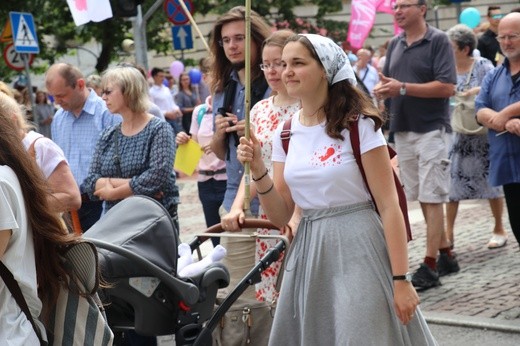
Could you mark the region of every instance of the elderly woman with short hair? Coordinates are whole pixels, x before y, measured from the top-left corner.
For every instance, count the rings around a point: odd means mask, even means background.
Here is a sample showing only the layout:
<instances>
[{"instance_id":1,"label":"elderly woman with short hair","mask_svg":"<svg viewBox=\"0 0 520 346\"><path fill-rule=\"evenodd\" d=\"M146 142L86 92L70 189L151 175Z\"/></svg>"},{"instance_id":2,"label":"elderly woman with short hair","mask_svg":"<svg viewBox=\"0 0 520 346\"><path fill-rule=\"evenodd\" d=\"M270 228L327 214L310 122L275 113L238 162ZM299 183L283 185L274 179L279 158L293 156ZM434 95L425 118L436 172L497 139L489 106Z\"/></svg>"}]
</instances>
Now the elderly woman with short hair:
<instances>
[{"instance_id":1,"label":"elderly woman with short hair","mask_svg":"<svg viewBox=\"0 0 520 346\"><path fill-rule=\"evenodd\" d=\"M149 106L148 85L144 77L137 68L126 66L116 66L106 71L102 77L102 97L112 114L121 114L123 120L121 124L106 129L101 135L96 147L87 178L83 183L83 187L92 200L104 200L104 210L107 211L121 200L134 195L144 195L152 197L159 201L169 212L178 229L177 206L179 202L179 194L173 169L175 154L175 147L173 131L169 124L148 113Z\"/></svg>"},{"instance_id":2,"label":"elderly woman with short hair","mask_svg":"<svg viewBox=\"0 0 520 346\"><path fill-rule=\"evenodd\" d=\"M488 244L488 248L498 248L504 246L507 240L507 234L503 227L502 218L503 208L502 189L490 186L488 182L489 166L488 154L489 146L486 134L480 135L472 135L455 132L450 157L452 161L451 170L451 177L450 200L446 207L448 237L453 245L454 237L454 225L459 201L471 199L488 199L495 222L492 236ZM478 94L482 81L489 70L493 69L493 65L488 59L474 56L473 52L476 47L477 40L473 31L465 25L459 23L447 31L448 36L451 41L456 60L457 78L457 92L464 92L468 94Z\"/></svg>"}]
</instances>

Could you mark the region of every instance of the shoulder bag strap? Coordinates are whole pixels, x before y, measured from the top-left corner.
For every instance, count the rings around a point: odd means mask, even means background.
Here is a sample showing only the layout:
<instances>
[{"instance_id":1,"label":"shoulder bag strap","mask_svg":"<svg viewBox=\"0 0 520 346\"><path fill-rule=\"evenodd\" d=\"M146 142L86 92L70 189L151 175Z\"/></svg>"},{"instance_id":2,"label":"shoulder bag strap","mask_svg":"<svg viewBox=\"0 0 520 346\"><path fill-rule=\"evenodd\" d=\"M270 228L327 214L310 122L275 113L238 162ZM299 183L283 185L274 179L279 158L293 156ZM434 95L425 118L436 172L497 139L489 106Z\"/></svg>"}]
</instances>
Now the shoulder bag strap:
<instances>
[{"instance_id":1,"label":"shoulder bag strap","mask_svg":"<svg viewBox=\"0 0 520 346\"><path fill-rule=\"evenodd\" d=\"M207 105L205 104L204 104L199 108L197 116L197 123L199 127L200 127L202 120L205 114L207 114L208 109L209 109Z\"/></svg>"},{"instance_id":2,"label":"shoulder bag strap","mask_svg":"<svg viewBox=\"0 0 520 346\"><path fill-rule=\"evenodd\" d=\"M121 124L120 124L115 128L114 132L115 152L113 157L114 163L116 167L118 176L122 178L121 166L120 164L121 162L119 152L119 131L121 128Z\"/></svg>"},{"instance_id":3,"label":"shoulder bag strap","mask_svg":"<svg viewBox=\"0 0 520 346\"><path fill-rule=\"evenodd\" d=\"M41 336L41 331L37 326L31 314L25 299L17 281L14 278L10 270L0 260L0 275L19 306L24 313L31 324L39 340L41 345L47 344L43 340Z\"/></svg>"},{"instance_id":4,"label":"shoulder bag strap","mask_svg":"<svg viewBox=\"0 0 520 346\"><path fill-rule=\"evenodd\" d=\"M289 147L289 143L291 135L292 116L284 122L283 129L280 134L280 137L282 142L282 146L285 153L287 155Z\"/></svg>"},{"instance_id":5,"label":"shoulder bag strap","mask_svg":"<svg viewBox=\"0 0 520 346\"><path fill-rule=\"evenodd\" d=\"M256 79L252 82L251 89L251 98L250 109L257 103L264 98L264 95L269 86L262 72L261 76Z\"/></svg>"},{"instance_id":6,"label":"shoulder bag strap","mask_svg":"<svg viewBox=\"0 0 520 346\"><path fill-rule=\"evenodd\" d=\"M226 84L224 90L224 100L223 107L226 112L232 112L232 106L234 101L236 90L237 82L231 78ZM228 148L229 146L229 136L233 136L235 139L235 143L239 144L238 143L239 139L237 133L233 132L228 134L225 138L225 147ZM230 160L230 152L231 151L227 150L226 157L227 160Z\"/></svg>"},{"instance_id":7,"label":"shoulder bag strap","mask_svg":"<svg viewBox=\"0 0 520 346\"><path fill-rule=\"evenodd\" d=\"M464 89L466 89L469 85L470 81L473 71L475 63L475 60L473 60L470 70L467 76L466 81L464 85Z\"/></svg>"}]
</instances>

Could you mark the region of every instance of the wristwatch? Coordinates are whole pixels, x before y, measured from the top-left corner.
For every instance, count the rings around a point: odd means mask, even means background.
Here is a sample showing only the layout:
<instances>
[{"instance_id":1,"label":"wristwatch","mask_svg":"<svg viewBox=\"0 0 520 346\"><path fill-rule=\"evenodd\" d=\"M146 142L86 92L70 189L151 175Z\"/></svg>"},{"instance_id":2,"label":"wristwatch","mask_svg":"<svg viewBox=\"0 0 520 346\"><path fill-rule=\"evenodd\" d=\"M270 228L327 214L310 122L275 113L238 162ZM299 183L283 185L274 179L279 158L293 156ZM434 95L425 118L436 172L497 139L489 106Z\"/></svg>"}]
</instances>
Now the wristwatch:
<instances>
[{"instance_id":1,"label":"wristwatch","mask_svg":"<svg viewBox=\"0 0 520 346\"><path fill-rule=\"evenodd\" d=\"M394 281L404 281L411 282L412 280L412 274L408 272L406 274L402 275L394 275L393 278Z\"/></svg>"},{"instance_id":2,"label":"wristwatch","mask_svg":"<svg viewBox=\"0 0 520 346\"><path fill-rule=\"evenodd\" d=\"M399 91L401 96L405 96L406 94L406 84L403 82L401 86L400 91Z\"/></svg>"}]
</instances>

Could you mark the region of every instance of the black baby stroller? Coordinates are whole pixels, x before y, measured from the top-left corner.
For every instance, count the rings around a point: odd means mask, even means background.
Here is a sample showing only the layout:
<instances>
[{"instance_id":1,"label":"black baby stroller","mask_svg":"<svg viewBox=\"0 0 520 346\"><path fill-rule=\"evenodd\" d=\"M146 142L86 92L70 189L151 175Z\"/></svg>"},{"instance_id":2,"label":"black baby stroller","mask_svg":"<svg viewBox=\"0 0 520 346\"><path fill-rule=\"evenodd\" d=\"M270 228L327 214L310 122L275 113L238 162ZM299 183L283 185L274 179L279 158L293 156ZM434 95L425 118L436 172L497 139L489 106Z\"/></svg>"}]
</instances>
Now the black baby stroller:
<instances>
[{"instance_id":1,"label":"black baby stroller","mask_svg":"<svg viewBox=\"0 0 520 346\"><path fill-rule=\"evenodd\" d=\"M218 289L229 285L229 272L222 263L214 263L197 276L186 278L177 278L177 248L180 243L178 233L166 209L156 201L150 198L141 196L133 196L122 201L115 206L85 234L85 238L93 242L99 250L99 259L102 275L109 285L100 295L106 306L108 323L115 332L133 329L139 334L148 336L175 335L176 345L211 345L212 331L225 313L247 287L259 281L261 272L277 259L287 246L286 241L281 241L264 256L218 307L214 312L214 308ZM244 227L273 227L270 222L263 220L245 223ZM190 245L193 251L209 237L199 236ZM209 228L208 232L217 233L222 230L218 227Z\"/></svg>"}]
</instances>

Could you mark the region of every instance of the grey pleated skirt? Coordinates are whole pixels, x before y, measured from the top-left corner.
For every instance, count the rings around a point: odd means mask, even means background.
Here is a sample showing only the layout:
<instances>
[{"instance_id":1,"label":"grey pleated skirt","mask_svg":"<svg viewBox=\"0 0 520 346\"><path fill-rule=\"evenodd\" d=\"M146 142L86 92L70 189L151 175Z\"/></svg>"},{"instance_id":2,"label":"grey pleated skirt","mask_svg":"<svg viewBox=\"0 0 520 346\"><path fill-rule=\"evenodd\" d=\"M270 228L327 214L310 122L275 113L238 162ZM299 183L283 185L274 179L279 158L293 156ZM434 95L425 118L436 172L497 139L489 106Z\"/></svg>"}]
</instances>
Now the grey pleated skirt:
<instances>
[{"instance_id":1,"label":"grey pleated skirt","mask_svg":"<svg viewBox=\"0 0 520 346\"><path fill-rule=\"evenodd\" d=\"M372 345L376 346L423 345L437 345L419 309L410 323L406 327L399 321L393 306L393 284L390 264L380 218L374 210L371 202L320 210L305 210L295 238L288 252L282 285L270 338L269 345L295 346L306 345Z\"/></svg>"}]
</instances>

